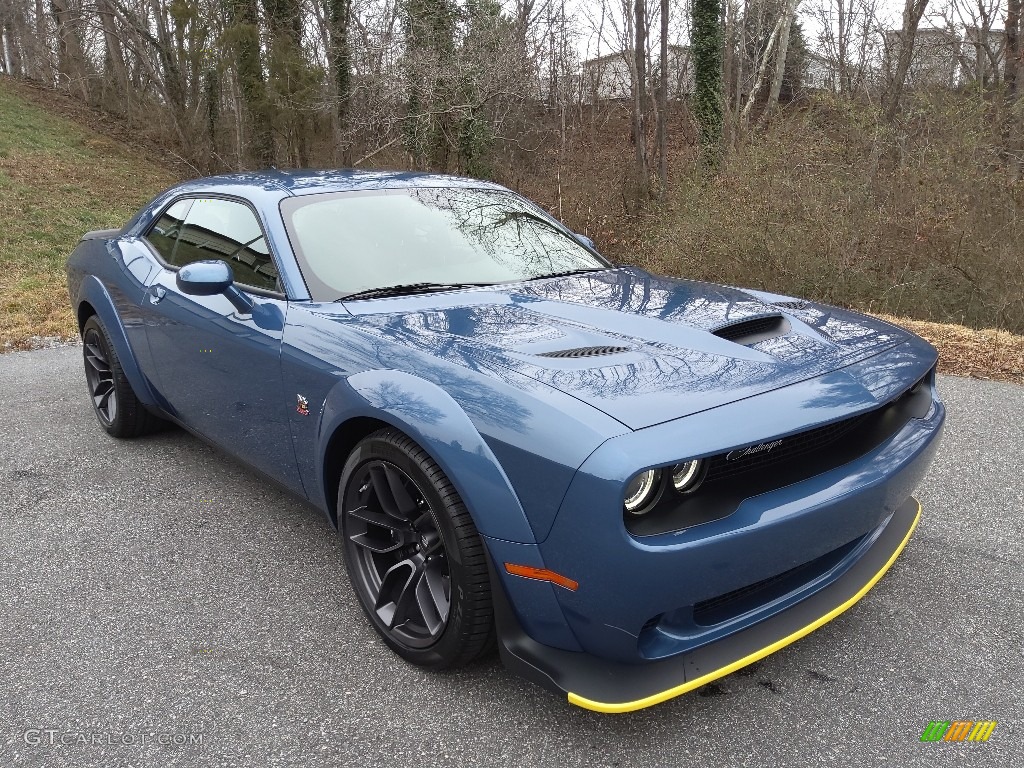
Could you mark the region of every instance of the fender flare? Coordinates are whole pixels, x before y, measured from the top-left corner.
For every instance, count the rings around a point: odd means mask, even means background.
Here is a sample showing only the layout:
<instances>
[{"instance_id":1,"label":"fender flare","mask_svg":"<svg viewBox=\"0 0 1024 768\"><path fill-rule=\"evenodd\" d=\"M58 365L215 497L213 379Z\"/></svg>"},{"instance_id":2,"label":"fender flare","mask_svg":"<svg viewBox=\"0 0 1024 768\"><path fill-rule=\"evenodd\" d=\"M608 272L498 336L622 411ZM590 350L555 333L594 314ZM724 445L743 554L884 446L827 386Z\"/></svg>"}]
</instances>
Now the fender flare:
<instances>
[{"instance_id":1,"label":"fender flare","mask_svg":"<svg viewBox=\"0 0 1024 768\"><path fill-rule=\"evenodd\" d=\"M139 401L148 406L155 408L159 407L146 379L139 368L129 343L122 323L106 287L94 275L87 275L82 281L75 307L77 317L81 305L86 302L92 307L102 323L113 346L123 371Z\"/></svg>"},{"instance_id":2,"label":"fender flare","mask_svg":"<svg viewBox=\"0 0 1024 768\"><path fill-rule=\"evenodd\" d=\"M535 536L516 493L496 457L466 413L450 395L434 383L405 372L387 369L376 369L362 372L340 381L329 391L322 410L317 455L317 477L324 477L325 463L331 440L336 431L352 419L369 417L391 425L405 433L422 447L441 468L459 493L470 512L480 534L491 538L522 543L535 543Z\"/></svg>"}]
</instances>

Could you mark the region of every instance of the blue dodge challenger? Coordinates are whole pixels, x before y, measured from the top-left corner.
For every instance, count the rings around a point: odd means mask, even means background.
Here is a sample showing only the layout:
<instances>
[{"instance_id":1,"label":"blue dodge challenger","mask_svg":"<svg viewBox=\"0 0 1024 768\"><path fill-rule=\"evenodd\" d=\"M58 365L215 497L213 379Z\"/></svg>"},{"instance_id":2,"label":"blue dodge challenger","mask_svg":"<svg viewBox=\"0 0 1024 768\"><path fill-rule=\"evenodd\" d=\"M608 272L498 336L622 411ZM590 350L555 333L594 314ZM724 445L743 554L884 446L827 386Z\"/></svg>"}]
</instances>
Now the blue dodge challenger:
<instances>
[{"instance_id":1,"label":"blue dodge challenger","mask_svg":"<svg viewBox=\"0 0 1024 768\"><path fill-rule=\"evenodd\" d=\"M911 494L930 464L945 415L935 391L936 350L920 338L874 318L785 296L660 276L606 262L586 237L574 233L531 202L496 184L436 175L346 171L265 171L213 177L181 184L159 195L120 230L88 232L68 259L69 294L81 330L87 386L100 426L113 437L135 437L171 423L187 428L321 509L343 538L348 580L370 623L395 652L413 664L438 669L466 664L497 646L505 665L587 709L618 713L657 704L741 668L797 640L851 607L881 578L907 543L921 512Z\"/></svg>"}]
</instances>

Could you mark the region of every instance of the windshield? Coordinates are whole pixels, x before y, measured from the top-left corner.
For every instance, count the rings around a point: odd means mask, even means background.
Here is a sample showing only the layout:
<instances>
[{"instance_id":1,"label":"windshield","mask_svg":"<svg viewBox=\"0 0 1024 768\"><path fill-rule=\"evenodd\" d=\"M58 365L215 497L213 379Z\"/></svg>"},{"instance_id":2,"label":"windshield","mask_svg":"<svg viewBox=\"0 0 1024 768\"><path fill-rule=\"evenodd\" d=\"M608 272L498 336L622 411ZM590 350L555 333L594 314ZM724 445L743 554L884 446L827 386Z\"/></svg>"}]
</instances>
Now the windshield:
<instances>
[{"instance_id":1,"label":"windshield","mask_svg":"<svg viewBox=\"0 0 1024 768\"><path fill-rule=\"evenodd\" d=\"M284 222L313 300L328 301L370 289L415 283L459 284L502 283L579 270L605 269L610 266L530 204L510 192L447 187L443 188L410 188L310 195L285 199L281 205Z\"/></svg>"}]
</instances>

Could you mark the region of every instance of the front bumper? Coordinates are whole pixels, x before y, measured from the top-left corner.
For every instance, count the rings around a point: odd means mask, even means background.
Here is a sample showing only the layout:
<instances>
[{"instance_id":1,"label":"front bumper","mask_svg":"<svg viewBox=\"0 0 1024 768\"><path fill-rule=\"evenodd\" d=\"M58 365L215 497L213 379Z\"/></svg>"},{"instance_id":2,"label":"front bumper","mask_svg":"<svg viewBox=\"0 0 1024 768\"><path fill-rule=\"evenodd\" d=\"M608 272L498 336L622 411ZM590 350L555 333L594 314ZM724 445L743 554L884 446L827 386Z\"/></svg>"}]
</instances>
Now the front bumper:
<instances>
[{"instance_id":1,"label":"front bumper","mask_svg":"<svg viewBox=\"0 0 1024 768\"><path fill-rule=\"evenodd\" d=\"M869 546L843 574L817 592L786 609L744 629L687 652L644 664L631 664L602 659L590 654L563 650L538 643L525 633L501 589L494 591L500 654L508 668L546 687L564 693L572 704L599 712L622 713L651 706L687 692L755 662L801 638L843 613L861 599L892 565L905 546L917 524L921 510L919 503L910 497L873 533Z\"/></svg>"}]
</instances>

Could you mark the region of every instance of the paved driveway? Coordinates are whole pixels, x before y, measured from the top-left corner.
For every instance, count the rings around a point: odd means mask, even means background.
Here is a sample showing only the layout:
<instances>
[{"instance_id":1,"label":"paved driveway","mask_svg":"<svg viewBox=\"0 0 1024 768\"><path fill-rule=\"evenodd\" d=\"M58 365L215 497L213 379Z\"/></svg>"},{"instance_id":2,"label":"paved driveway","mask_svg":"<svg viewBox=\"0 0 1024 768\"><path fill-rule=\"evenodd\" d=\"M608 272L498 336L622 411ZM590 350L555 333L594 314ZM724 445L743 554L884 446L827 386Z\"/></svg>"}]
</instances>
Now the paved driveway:
<instances>
[{"instance_id":1,"label":"paved driveway","mask_svg":"<svg viewBox=\"0 0 1024 768\"><path fill-rule=\"evenodd\" d=\"M428 674L404 664L375 639L350 592L336 536L320 516L180 430L136 441L117 441L101 434L87 402L77 347L0 355L0 766L431 766L435 765L588 766L1022 765L1024 752L1024 577L1022 573L1024 510L1024 388L948 377L940 380L949 411L948 429L935 465L919 494L925 514L903 557L859 605L807 638L752 667L662 706L629 715L603 716L570 707L563 700L507 673L495 659L458 673ZM989 743L921 743L918 738L929 720L998 720Z\"/></svg>"}]
</instances>

